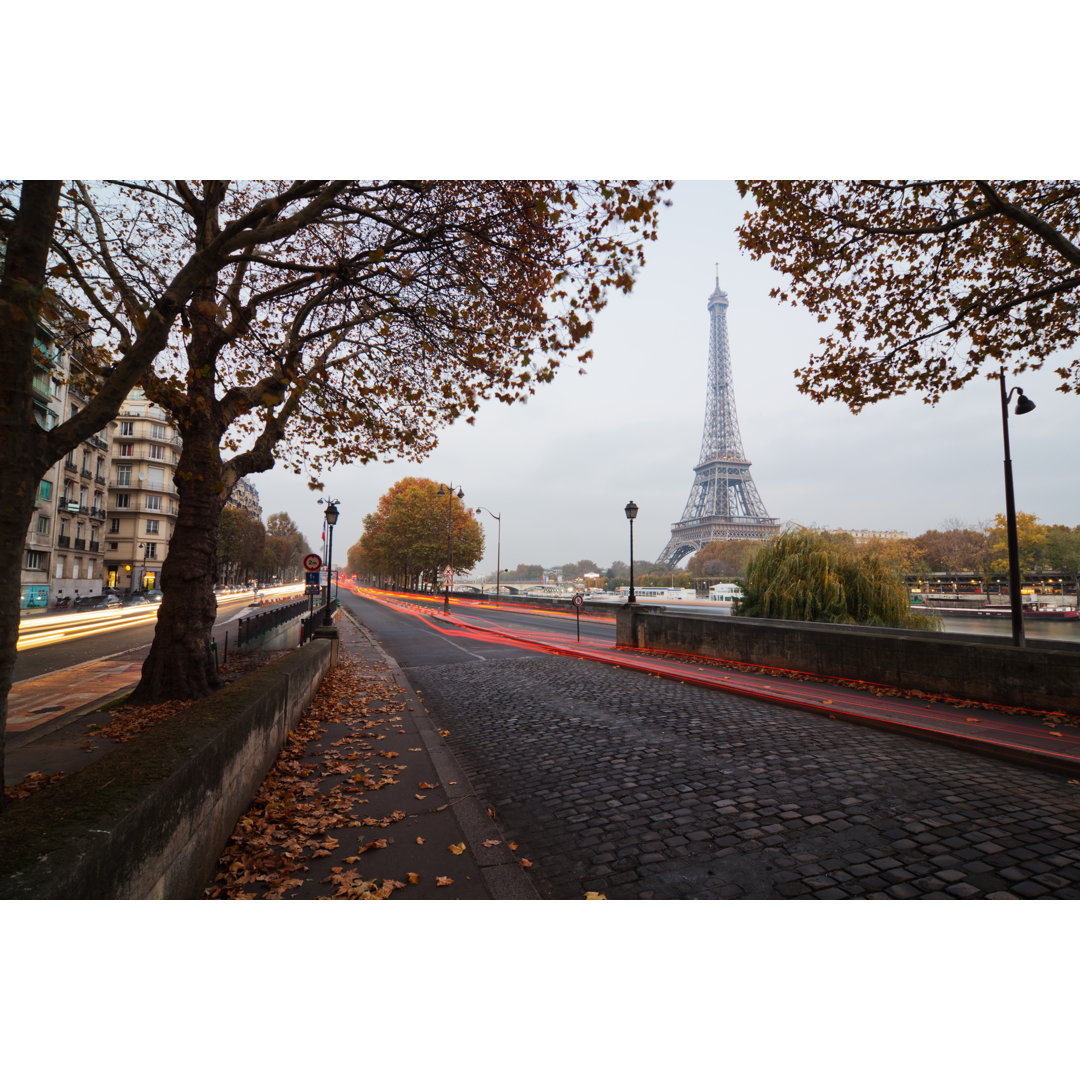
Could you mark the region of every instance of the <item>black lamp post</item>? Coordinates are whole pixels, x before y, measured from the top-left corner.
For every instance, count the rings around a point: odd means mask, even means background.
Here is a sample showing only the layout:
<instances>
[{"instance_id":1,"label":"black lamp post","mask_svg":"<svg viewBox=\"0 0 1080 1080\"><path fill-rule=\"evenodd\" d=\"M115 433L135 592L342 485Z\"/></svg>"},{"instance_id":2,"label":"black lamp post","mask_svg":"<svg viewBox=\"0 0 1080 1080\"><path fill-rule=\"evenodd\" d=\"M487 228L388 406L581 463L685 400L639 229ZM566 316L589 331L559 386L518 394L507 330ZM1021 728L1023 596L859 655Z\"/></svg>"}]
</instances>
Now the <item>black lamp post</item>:
<instances>
[{"instance_id":1,"label":"black lamp post","mask_svg":"<svg viewBox=\"0 0 1080 1080\"><path fill-rule=\"evenodd\" d=\"M638 511L637 505L631 500L624 509L625 514L630 523L630 571L628 603L636 603L636 597L634 588L633 569L634 556L633 555L633 522L637 515Z\"/></svg>"},{"instance_id":2,"label":"black lamp post","mask_svg":"<svg viewBox=\"0 0 1080 1080\"><path fill-rule=\"evenodd\" d=\"M498 604L500 589L501 548L501 515L496 514L485 507L477 507L478 510L484 510L490 514L498 523L497 539L497 557L496 604Z\"/></svg>"},{"instance_id":3,"label":"black lamp post","mask_svg":"<svg viewBox=\"0 0 1080 1080\"><path fill-rule=\"evenodd\" d=\"M337 500L327 499L324 516L329 528L327 554L327 575L326 598L324 612L323 625L328 626L332 624L330 605L330 586L332 570L332 542L333 530L339 515ZM320 499L320 504L324 501Z\"/></svg>"},{"instance_id":4,"label":"black lamp post","mask_svg":"<svg viewBox=\"0 0 1080 1080\"><path fill-rule=\"evenodd\" d=\"M1006 394L1005 371L1003 365L1000 370L1000 387L1004 448L1004 464L1009 572L1009 583L1013 644L1022 647L1026 645L1023 622L1021 586L1019 564L1018 541L1008 421L1008 405L1014 392L1018 394L1015 410L1017 416L1033 411L1036 405L1025 396L1021 388L1015 387Z\"/></svg>"},{"instance_id":5,"label":"black lamp post","mask_svg":"<svg viewBox=\"0 0 1080 1080\"><path fill-rule=\"evenodd\" d=\"M448 548L447 571L444 586L444 611L449 612L449 578L452 571L452 518L454 491L451 483L448 494ZM459 487L456 497L463 499L463 490ZM441 484L436 495L441 496L445 493Z\"/></svg>"}]
</instances>

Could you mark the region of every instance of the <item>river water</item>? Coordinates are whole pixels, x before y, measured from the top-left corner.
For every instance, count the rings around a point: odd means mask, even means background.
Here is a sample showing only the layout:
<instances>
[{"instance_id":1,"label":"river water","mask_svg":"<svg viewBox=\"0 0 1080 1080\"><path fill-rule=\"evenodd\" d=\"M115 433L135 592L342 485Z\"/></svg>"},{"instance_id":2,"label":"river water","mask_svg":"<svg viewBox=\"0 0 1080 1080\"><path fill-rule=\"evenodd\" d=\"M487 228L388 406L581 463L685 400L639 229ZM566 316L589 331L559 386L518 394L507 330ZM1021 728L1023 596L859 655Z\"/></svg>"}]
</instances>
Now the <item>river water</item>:
<instances>
[{"instance_id":1,"label":"river water","mask_svg":"<svg viewBox=\"0 0 1080 1080\"><path fill-rule=\"evenodd\" d=\"M944 632L971 634L1006 638L1011 640L1012 626L1010 618L999 618L947 616L942 618ZM1071 642L1080 646L1080 620L1059 621L1036 619L1024 619L1025 638L1029 641L1048 639Z\"/></svg>"}]
</instances>

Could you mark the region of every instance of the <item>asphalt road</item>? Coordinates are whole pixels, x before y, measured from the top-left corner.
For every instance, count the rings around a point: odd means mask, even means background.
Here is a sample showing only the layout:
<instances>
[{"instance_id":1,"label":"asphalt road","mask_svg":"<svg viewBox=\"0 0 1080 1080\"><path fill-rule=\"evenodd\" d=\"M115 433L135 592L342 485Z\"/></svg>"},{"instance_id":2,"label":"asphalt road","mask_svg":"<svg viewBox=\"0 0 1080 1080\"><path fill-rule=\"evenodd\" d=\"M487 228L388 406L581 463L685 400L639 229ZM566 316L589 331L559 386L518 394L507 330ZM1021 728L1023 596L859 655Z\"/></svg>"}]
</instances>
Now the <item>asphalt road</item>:
<instances>
[{"instance_id":1,"label":"asphalt road","mask_svg":"<svg viewBox=\"0 0 1080 1080\"><path fill-rule=\"evenodd\" d=\"M1080 781L803 711L583 660L554 656L455 631L452 637L429 622L344 593L343 601L375 634L449 733L447 742L508 838L516 840L542 897L571 899L596 890L611 899L750 898L880 899L1080 898ZM549 616L512 616L550 628Z\"/></svg>"},{"instance_id":2,"label":"asphalt road","mask_svg":"<svg viewBox=\"0 0 1080 1080\"><path fill-rule=\"evenodd\" d=\"M14 670L14 682L106 657L129 654L133 657L145 656L153 640L155 624L151 622L132 627L124 627L23 650L18 653ZM221 597L215 626L230 622L245 611L251 599L229 600Z\"/></svg>"}]
</instances>

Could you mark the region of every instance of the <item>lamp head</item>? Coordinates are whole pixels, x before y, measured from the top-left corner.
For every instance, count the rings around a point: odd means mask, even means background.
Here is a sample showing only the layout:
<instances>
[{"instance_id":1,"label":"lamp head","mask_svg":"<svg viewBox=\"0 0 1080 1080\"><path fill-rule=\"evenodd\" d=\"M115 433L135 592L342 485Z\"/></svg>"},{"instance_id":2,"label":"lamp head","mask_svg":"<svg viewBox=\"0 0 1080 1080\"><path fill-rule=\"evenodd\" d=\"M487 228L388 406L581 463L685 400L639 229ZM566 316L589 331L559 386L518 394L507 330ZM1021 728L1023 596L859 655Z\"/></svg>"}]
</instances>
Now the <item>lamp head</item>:
<instances>
[{"instance_id":1,"label":"lamp head","mask_svg":"<svg viewBox=\"0 0 1080 1080\"><path fill-rule=\"evenodd\" d=\"M636 518L639 509L633 501L629 501L624 510L627 519L632 520Z\"/></svg>"},{"instance_id":2,"label":"lamp head","mask_svg":"<svg viewBox=\"0 0 1080 1080\"><path fill-rule=\"evenodd\" d=\"M1022 390L1018 388L1018 397L1015 412L1016 415L1022 415L1033 411L1036 407L1034 402L1029 398L1025 396Z\"/></svg>"},{"instance_id":3,"label":"lamp head","mask_svg":"<svg viewBox=\"0 0 1080 1080\"><path fill-rule=\"evenodd\" d=\"M335 526L339 516L339 512L336 504L332 502L328 504L324 517L330 526Z\"/></svg>"}]
</instances>

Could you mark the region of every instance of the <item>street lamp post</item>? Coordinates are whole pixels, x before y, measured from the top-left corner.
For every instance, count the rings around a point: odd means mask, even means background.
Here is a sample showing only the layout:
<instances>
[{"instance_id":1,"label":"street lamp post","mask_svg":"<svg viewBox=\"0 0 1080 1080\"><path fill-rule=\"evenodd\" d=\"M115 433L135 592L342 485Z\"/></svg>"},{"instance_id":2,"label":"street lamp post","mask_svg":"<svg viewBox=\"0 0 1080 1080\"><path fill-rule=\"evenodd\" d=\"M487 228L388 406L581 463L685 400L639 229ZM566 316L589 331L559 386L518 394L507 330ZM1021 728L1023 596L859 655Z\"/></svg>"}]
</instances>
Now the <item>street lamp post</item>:
<instances>
[{"instance_id":1,"label":"street lamp post","mask_svg":"<svg viewBox=\"0 0 1080 1080\"><path fill-rule=\"evenodd\" d=\"M497 538L497 563L496 586L496 606L498 603L500 592L501 544L501 515L496 514L485 507L477 507L478 510L484 510L490 514L498 523Z\"/></svg>"},{"instance_id":2,"label":"street lamp post","mask_svg":"<svg viewBox=\"0 0 1080 1080\"><path fill-rule=\"evenodd\" d=\"M333 499L327 499L324 515L326 522L329 527L328 534L327 557L327 576L326 597L323 622L324 626L332 625L330 606L330 590L332 567L332 542L333 530L339 516L338 501ZM325 500L321 499L317 501L321 503Z\"/></svg>"},{"instance_id":3,"label":"street lamp post","mask_svg":"<svg viewBox=\"0 0 1080 1080\"><path fill-rule=\"evenodd\" d=\"M448 493L448 548L447 571L444 584L444 611L449 612L449 578L452 571L452 519L454 490L451 482ZM458 498L463 499L463 491L459 485L457 493ZM441 484L436 496L444 495L444 490Z\"/></svg>"},{"instance_id":4,"label":"street lamp post","mask_svg":"<svg viewBox=\"0 0 1080 1080\"><path fill-rule=\"evenodd\" d=\"M630 523L630 566L629 589L628 603L636 603L636 597L634 588L633 567L634 558L633 553L633 522L637 515L638 511L637 505L631 500L624 509L625 514Z\"/></svg>"},{"instance_id":5,"label":"street lamp post","mask_svg":"<svg viewBox=\"0 0 1080 1080\"><path fill-rule=\"evenodd\" d=\"M1022 647L1026 645L1023 620L1017 528L1008 422L1008 405L1014 392L1018 394L1015 410L1016 415L1022 415L1035 409L1035 404L1024 395L1022 388L1016 387L1006 393L1004 365L1000 369L1000 393L1003 429L1008 558L1009 564L1009 583L1013 644Z\"/></svg>"}]
</instances>

